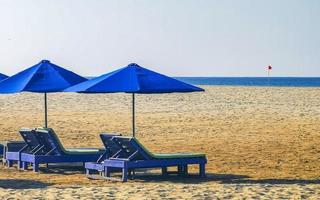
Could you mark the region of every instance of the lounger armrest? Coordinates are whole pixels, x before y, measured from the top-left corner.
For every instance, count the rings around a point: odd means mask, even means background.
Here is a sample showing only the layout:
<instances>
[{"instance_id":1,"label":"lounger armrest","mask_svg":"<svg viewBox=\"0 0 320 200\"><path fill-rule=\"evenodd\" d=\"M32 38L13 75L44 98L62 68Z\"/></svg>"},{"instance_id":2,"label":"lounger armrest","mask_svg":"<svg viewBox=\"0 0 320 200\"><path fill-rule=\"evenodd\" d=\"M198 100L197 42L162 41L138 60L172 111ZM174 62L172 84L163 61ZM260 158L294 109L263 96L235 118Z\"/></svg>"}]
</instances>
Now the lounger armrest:
<instances>
[{"instance_id":1,"label":"lounger armrest","mask_svg":"<svg viewBox=\"0 0 320 200\"><path fill-rule=\"evenodd\" d=\"M108 158L108 160L114 160L127 161L131 161L129 159L123 158Z\"/></svg>"}]
</instances>

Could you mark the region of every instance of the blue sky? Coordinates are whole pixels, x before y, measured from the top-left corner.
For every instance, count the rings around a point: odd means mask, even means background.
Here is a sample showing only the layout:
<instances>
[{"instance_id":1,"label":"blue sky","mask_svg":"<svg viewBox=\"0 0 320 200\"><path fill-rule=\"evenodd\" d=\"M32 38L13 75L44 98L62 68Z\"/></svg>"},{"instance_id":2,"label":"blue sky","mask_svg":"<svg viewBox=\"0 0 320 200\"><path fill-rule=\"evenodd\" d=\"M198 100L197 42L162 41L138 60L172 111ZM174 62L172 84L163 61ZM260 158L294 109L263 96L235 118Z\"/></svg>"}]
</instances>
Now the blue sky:
<instances>
[{"instance_id":1,"label":"blue sky","mask_svg":"<svg viewBox=\"0 0 320 200\"><path fill-rule=\"evenodd\" d=\"M273 68L272 76L320 76L320 1L314 0L213 0L112 0L54 0L0 0L0 56L0 72L11 75L44 59L48 59L57 64L65 67L82 75L93 76L108 72L133 62L171 76L266 76L266 65L272 64Z\"/></svg>"}]
</instances>

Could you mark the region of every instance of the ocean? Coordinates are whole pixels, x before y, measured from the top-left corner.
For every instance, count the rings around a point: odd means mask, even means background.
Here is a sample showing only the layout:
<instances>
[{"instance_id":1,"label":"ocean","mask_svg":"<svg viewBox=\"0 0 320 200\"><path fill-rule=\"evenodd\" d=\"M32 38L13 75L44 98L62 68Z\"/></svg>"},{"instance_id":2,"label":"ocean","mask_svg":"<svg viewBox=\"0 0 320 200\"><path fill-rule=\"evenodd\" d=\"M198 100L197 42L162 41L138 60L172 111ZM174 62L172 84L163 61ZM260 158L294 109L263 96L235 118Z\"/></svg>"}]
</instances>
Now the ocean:
<instances>
[{"instance_id":1,"label":"ocean","mask_svg":"<svg viewBox=\"0 0 320 200\"><path fill-rule=\"evenodd\" d=\"M320 87L320 77L269 77L271 78L263 77L173 77L182 81L190 84L199 85L213 85L236 86L266 86L287 87Z\"/></svg>"}]
</instances>

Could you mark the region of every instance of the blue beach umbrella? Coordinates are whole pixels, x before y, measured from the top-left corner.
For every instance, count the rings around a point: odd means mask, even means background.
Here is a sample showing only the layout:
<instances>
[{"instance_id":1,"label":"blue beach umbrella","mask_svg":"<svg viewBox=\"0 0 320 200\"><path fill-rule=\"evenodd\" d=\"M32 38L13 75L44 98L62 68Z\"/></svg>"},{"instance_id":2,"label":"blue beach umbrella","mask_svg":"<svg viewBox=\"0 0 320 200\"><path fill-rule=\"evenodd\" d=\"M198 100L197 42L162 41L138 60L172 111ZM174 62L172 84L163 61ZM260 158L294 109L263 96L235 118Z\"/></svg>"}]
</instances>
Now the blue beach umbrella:
<instances>
[{"instance_id":1,"label":"blue beach umbrella","mask_svg":"<svg viewBox=\"0 0 320 200\"><path fill-rule=\"evenodd\" d=\"M64 90L67 92L94 93L115 93L119 92L132 93L132 124L133 138L135 135L135 94L169 93L178 92L193 92L204 91L204 89L191 85L169 77L144 68L136 64L132 63L125 67L115 71L108 73L73 86Z\"/></svg>"},{"instance_id":2,"label":"blue beach umbrella","mask_svg":"<svg viewBox=\"0 0 320 200\"><path fill-rule=\"evenodd\" d=\"M5 75L0 73L0 81L8 77L8 76Z\"/></svg>"},{"instance_id":3,"label":"blue beach umbrella","mask_svg":"<svg viewBox=\"0 0 320 200\"><path fill-rule=\"evenodd\" d=\"M65 89L71 86L82 82L87 80L87 79L67 70L56 65L47 60L43 60L35 65L12 76L0 82L0 93L10 93L27 92L44 93L45 115L45 128L48 125L47 120L47 93L57 92L61 92Z\"/></svg>"}]
</instances>

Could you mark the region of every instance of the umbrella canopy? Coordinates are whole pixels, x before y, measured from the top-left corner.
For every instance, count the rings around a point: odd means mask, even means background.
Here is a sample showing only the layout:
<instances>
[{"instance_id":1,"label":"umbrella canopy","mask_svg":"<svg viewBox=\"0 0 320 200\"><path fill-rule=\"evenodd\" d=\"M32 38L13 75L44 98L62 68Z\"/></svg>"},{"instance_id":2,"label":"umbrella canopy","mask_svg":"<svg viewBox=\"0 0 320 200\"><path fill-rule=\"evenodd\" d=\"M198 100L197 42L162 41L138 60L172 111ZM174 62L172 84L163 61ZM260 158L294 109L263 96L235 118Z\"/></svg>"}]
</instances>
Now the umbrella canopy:
<instances>
[{"instance_id":1,"label":"umbrella canopy","mask_svg":"<svg viewBox=\"0 0 320 200\"><path fill-rule=\"evenodd\" d=\"M135 136L135 98L134 94L137 93L143 94L160 93L185 92L191 92L204 91L204 89L191 85L158 73L147 69L140 66L134 63L132 63L125 67L120 69L89 80L85 82L75 85L65 90L67 92L95 93L114 93L119 92L132 93L132 104L133 114L132 118L133 132L133 136Z\"/></svg>"},{"instance_id":2,"label":"umbrella canopy","mask_svg":"<svg viewBox=\"0 0 320 200\"><path fill-rule=\"evenodd\" d=\"M87 80L87 79L67 70L56 65L47 60L43 60L35 65L12 76L8 78L0 83L0 93L14 93L27 91L28 92L46 93L55 92L60 92L67 88L71 86Z\"/></svg>"},{"instance_id":3,"label":"umbrella canopy","mask_svg":"<svg viewBox=\"0 0 320 200\"><path fill-rule=\"evenodd\" d=\"M69 87L87 80L87 79L54 64L47 60L43 60L35 65L12 76L0 82L0 93L10 93L25 92L23 91L29 92L44 93L45 101L45 127L47 127L47 93L56 92L60 92Z\"/></svg>"},{"instance_id":4,"label":"umbrella canopy","mask_svg":"<svg viewBox=\"0 0 320 200\"><path fill-rule=\"evenodd\" d=\"M183 92L187 92L204 91L203 89L180 81L147 69L140 66L134 63L132 63L125 67L120 69L100 76L89 80L66 89L65 91L70 92L95 93L114 93L118 92L135 93L140 93L144 94L151 93L162 93Z\"/></svg>"},{"instance_id":5,"label":"umbrella canopy","mask_svg":"<svg viewBox=\"0 0 320 200\"><path fill-rule=\"evenodd\" d=\"M5 75L0 73L0 81L8 77L8 76Z\"/></svg>"}]
</instances>

